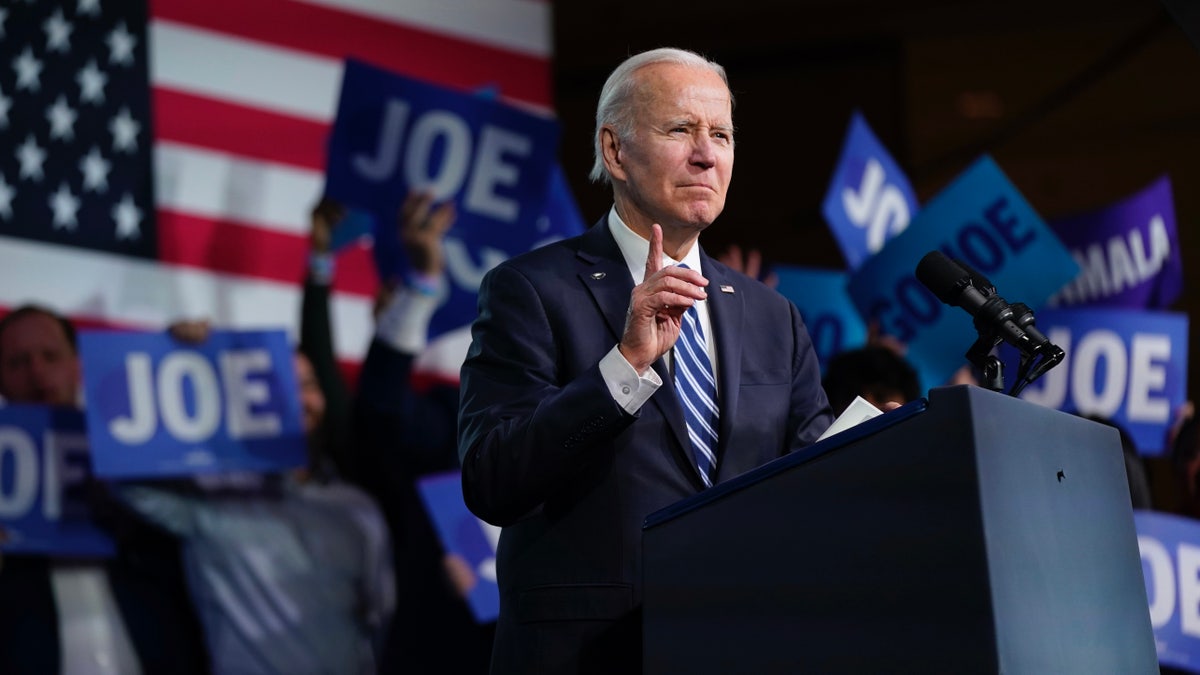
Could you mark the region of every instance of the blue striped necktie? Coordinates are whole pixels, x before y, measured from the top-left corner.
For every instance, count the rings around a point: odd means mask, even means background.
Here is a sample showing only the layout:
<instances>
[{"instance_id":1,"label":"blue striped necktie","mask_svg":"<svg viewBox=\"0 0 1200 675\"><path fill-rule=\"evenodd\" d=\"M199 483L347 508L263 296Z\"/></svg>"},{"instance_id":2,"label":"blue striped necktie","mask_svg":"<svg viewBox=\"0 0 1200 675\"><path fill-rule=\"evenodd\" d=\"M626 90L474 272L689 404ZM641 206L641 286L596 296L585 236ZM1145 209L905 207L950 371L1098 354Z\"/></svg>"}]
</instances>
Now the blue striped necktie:
<instances>
[{"instance_id":1,"label":"blue striped necktie","mask_svg":"<svg viewBox=\"0 0 1200 675\"><path fill-rule=\"evenodd\" d=\"M680 333L674 351L675 386L683 408L689 438L699 471L706 487L712 487L716 463L717 431L719 417L715 380L696 306L694 305L683 314Z\"/></svg>"}]
</instances>

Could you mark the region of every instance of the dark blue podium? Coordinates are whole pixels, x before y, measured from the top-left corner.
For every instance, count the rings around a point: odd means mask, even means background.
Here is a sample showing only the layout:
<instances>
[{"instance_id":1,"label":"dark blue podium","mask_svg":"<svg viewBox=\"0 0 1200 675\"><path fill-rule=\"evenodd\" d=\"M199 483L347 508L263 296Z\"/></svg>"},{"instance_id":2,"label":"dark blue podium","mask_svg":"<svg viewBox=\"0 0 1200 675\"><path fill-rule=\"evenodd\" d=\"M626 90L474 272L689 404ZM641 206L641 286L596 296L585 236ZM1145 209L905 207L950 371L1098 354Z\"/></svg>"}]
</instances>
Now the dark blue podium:
<instances>
[{"instance_id":1,"label":"dark blue podium","mask_svg":"<svg viewBox=\"0 0 1200 675\"><path fill-rule=\"evenodd\" d=\"M1119 437L1115 429L976 387L933 388L927 400L910 404L651 515L644 528L644 662L646 674L689 673L1158 673L1158 668Z\"/></svg>"}]
</instances>

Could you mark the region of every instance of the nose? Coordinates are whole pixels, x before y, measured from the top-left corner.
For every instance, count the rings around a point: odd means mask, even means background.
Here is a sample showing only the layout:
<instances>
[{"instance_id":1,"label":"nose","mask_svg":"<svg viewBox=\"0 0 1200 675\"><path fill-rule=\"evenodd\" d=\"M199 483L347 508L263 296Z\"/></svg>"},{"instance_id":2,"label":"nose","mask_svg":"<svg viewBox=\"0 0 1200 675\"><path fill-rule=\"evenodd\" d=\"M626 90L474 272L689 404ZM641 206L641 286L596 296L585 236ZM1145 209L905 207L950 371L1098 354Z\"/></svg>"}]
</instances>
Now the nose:
<instances>
[{"instance_id":1,"label":"nose","mask_svg":"<svg viewBox=\"0 0 1200 675\"><path fill-rule=\"evenodd\" d=\"M717 158L715 145L711 137L707 134L703 133L699 133L694 136L694 140L691 161L692 165L705 169L712 168L716 163Z\"/></svg>"}]
</instances>

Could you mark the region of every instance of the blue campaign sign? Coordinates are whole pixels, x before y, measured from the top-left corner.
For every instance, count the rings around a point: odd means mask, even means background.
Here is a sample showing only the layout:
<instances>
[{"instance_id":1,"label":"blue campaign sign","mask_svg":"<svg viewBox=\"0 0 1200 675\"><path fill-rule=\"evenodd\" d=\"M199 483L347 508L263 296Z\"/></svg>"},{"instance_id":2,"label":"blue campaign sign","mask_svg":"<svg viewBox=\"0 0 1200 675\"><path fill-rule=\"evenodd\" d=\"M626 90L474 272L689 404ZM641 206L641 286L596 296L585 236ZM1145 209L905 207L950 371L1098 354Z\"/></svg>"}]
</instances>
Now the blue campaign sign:
<instances>
[{"instance_id":1,"label":"blue campaign sign","mask_svg":"<svg viewBox=\"0 0 1200 675\"><path fill-rule=\"evenodd\" d=\"M1136 510L1134 516L1151 621L1160 664L1173 666L1192 672L1200 672L1200 523L1192 519L1170 514Z\"/></svg>"},{"instance_id":2,"label":"blue campaign sign","mask_svg":"<svg viewBox=\"0 0 1200 675\"><path fill-rule=\"evenodd\" d=\"M846 289L848 277L846 272L793 266L774 266L773 270L779 279L777 290L795 304L799 309L808 330L823 371L831 358L842 351L863 346L867 340L867 327L853 307Z\"/></svg>"},{"instance_id":3,"label":"blue campaign sign","mask_svg":"<svg viewBox=\"0 0 1200 675\"><path fill-rule=\"evenodd\" d=\"M1051 226L1082 267L1080 275L1053 299L1052 304L1063 306L1111 306L1135 309L1166 309L1181 295L1183 284L1182 264L1170 178L1163 176L1138 193L1104 209L1052 222Z\"/></svg>"},{"instance_id":4,"label":"blue campaign sign","mask_svg":"<svg viewBox=\"0 0 1200 675\"><path fill-rule=\"evenodd\" d=\"M1188 350L1188 319L1187 314L1139 310L1093 308L1044 309L1035 316L1038 329L1067 354L1065 360L1025 389L1020 396L1029 401L1067 412L1110 419L1126 429L1142 454L1154 456L1164 453L1164 439L1175 410L1186 401ZM1005 361L1005 379L1016 374L1016 356L1010 354Z\"/></svg>"},{"instance_id":5,"label":"blue campaign sign","mask_svg":"<svg viewBox=\"0 0 1200 675\"><path fill-rule=\"evenodd\" d=\"M970 315L960 308L945 305L915 278L915 268L925 254L938 249L951 258L964 261L995 284L999 294L1012 303L1021 302L1035 309L1079 272L1073 257L989 156L978 160L924 207L906 229L852 274L848 288L856 307L867 321L878 321L881 331L909 345L907 355L922 377L924 389L942 384L966 361L964 355L978 337Z\"/></svg>"},{"instance_id":6,"label":"blue campaign sign","mask_svg":"<svg viewBox=\"0 0 1200 675\"><path fill-rule=\"evenodd\" d=\"M400 205L411 190L429 191L436 201L453 200L457 218L445 241L450 291L431 323L431 337L471 322L475 314L478 284L485 272L509 256L528 250L548 239L576 233L571 222L544 218L548 194L553 194L558 122L480 95L447 89L351 60L345 67L337 114L329 141L326 193L346 205L372 212L376 226L373 255L382 281L402 280L408 265L397 236L396 225Z\"/></svg>"},{"instance_id":7,"label":"blue campaign sign","mask_svg":"<svg viewBox=\"0 0 1200 675\"><path fill-rule=\"evenodd\" d=\"M0 409L0 550L7 554L26 554L91 557L111 557L115 551L113 541L92 523L86 496L91 473L83 413L78 410L40 406L12 405Z\"/></svg>"},{"instance_id":8,"label":"blue campaign sign","mask_svg":"<svg viewBox=\"0 0 1200 675\"><path fill-rule=\"evenodd\" d=\"M856 111L851 120L839 160L822 205L822 212L841 249L850 269L856 269L862 262L882 249L887 241L906 229L919 207L916 195L907 177L868 125L862 114Z\"/></svg>"},{"instance_id":9,"label":"blue campaign sign","mask_svg":"<svg viewBox=\"0 0 1200 675\"><path fill-rule=\"evenodd\" d=\"M305 438L300 417L299 393L292 352L283 331L215 331L201 344L184 344L163 333L91 331L80 334L79 349L83 365L88 427L96 475L110 478L165 477L240 471L278 472L306 464Z\"/></svg>"},{"instance_id":10,"label":"blue campaign sign","mask_svg":"<svg viewBox=\"0 0 1200 675\"><path fill-rule=\"evenodd\" d=\"M493 622L499 614L499 591L496 582L496 551L501 529L477 519L466 507L461 488L461 473L455 470L422 477L418 481L418 488L426 510L434 525L445 551L466 561L476 580L466 599L477 623Z\"/></svg>"}]
</instances>

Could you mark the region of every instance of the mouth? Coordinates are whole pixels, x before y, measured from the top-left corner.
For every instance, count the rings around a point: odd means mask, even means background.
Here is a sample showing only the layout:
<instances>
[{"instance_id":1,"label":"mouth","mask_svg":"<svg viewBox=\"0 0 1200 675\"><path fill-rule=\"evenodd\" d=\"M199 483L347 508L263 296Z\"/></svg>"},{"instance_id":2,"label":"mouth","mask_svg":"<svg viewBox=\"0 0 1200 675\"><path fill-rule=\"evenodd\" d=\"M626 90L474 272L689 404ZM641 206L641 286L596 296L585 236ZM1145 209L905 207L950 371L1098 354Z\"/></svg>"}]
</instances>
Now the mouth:
<instances>
[{"instance_id":1,"label":"mouth","mask_svg":"<svg viewBox=\"0 0 1200 675\"><path fill-rule=\"evenodd\" d=\"M701 183L693 183L689 184L686 184L679 186L683 189L690 189L694 188L699 189L704 189L716 193L716 189L710 185Z\"/></svg>"}]
</instances>

